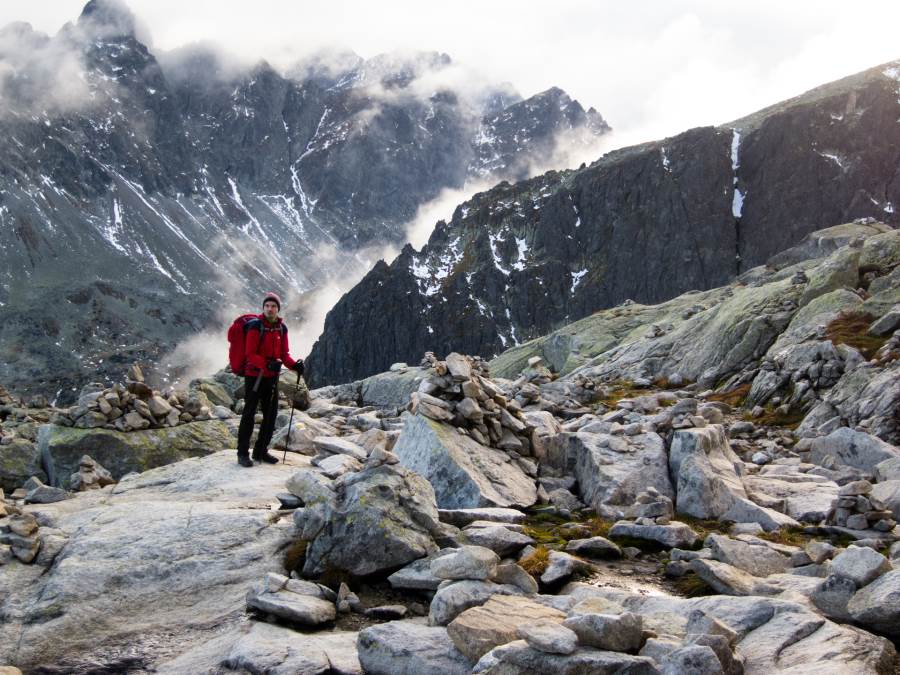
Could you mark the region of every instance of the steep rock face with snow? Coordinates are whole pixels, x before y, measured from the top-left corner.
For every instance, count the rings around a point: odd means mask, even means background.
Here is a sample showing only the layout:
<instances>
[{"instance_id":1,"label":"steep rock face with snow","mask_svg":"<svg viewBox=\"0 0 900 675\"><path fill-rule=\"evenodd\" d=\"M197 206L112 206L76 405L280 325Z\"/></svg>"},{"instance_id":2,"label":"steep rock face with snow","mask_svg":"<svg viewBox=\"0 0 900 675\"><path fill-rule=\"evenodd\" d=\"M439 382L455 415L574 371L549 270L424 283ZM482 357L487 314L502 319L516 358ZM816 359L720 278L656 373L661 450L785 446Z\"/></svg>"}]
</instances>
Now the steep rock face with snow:
<instances>
[{"instance_id":1,"label":"steep rock face with snow","mask_svg":"<svg viewBox=\"0 0 900 675\"><path fill-rule=\"evenodd\" d=\"M131 13L116 0L90 0L79 19L51 38L20 22L0 29L2 72L0 122L0 379L24 394L60 388L63 403L72 386L121 370L119 360L152 359L206 325L225 307L244 308L246 297L271 288L299 295L367 262L357 254L368 246L403 243L405 224L421 204L470 179L521 177L523 169L555 147L557 136L583 143L609 130L602 118L555 88L525 101L506 85L456 90L442 76L454 66L444 54L384 55L365 60L353 54L324 54L304 61L284 75L263 62L249 69L229 63L208 49L191 47L158 56L149 50Z\"/></svg>"},{"instance_id":2,"label":"steep rock face with snow","mask_svg":"<svg viewBox=\"0 0 900 675\"><path fill-rule=\"evenodd\" d=\"M694 129L675 137L612 152L590 166L575 171L553 172L515 184L503 183L458 207L449 223L439 222L427 245L419 253L408 246L390 265L380 263L334 307L310 356L315 384L349 381L383 370L396 361L416 361L423 351L476 353L487 357L605 307L631 299L643 303L656 303L690 290L715 288L798 241L814 230L868 216L896 226L900 191L900 63L894 62L827 85L727 125Z\"/></svg>"}]
</instances>

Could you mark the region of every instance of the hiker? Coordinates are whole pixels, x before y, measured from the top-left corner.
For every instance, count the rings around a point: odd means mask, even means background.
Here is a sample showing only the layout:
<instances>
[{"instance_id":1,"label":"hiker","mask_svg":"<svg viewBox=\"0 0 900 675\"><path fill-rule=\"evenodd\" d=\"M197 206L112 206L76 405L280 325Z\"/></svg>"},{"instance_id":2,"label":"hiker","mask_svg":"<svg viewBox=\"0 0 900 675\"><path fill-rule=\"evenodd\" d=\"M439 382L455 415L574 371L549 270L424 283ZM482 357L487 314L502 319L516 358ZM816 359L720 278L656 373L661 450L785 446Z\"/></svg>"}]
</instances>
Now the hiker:
<instances>
[{"instance_id":1,"label":"hiker","mask_svg":"<svg viewBox=\"0 0 900 675\"><path fill-rule=\"evenodd\" d=\"M243 467L253 467L253 462L248 454L250 440L253 430L257 406L261 407L263 418L252 456L253 460L276 464L278 459L267 451L274 430L278 407L278 377L282 364L294 370L300 378L304 371L303 359L293 359L289 353L288 332L287 327L278 315L282 304L279 296L270 292L263 299L263 313L248 320L243 324L245 361L243 371L245 377L244 390L244 407L239 428L237 445L238 461Z\"/></svg>"}]
</instances>

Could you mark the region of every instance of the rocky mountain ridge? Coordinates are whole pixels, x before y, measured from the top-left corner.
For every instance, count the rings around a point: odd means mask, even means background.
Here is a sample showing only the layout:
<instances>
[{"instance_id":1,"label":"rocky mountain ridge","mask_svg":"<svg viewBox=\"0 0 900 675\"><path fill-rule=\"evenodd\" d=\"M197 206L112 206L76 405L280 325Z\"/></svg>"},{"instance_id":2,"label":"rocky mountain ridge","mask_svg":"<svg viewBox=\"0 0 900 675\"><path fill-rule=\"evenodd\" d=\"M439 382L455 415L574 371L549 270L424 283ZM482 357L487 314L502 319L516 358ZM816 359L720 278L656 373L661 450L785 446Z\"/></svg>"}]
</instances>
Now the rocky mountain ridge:
<instances>
[{"instance_id":1,"label":"rocky mountain ridge","mask_svg":"<svg viewBox=\"0 0 900 675\"><path fill-rule=\"evenodd\" d=\"M310 354L311 376L315 385L353 380L388 368L393 362L413 360L426 350L474 352L487 358L591 313L629 299L642 303L656 303L690 290L705 290L719 286L797 242L812 231L865 216L896 225L899 194L898 62L892 62L827 85L727 125L690 130L675 137L611 152L590 166L575 171L553 172L514 184L503 183L459 206L449 223L439 222L427 245L419 252L408 246L390 265L381 262L329 312L322 335Z\"/></svg>"},{"instance_id":2,"label":"rocky mountain ridge","mask_svg":"<svg viewBox=\"0 0 900 675\"><path fill-rule=\"evenodd\" d=\"M554 88L525 100L507 85L477 85L461 90L445 75L456 67L444 53L385 54L365 60L352 54L314 56L282 75L265 62L249 67L235 65L211 49L196 46L158 55L143 42L130 11L116 0L90 0L79 19L50 38L21 23L0 29L0 57L3 61L0 156L0 378L22 390L70 401L83 382L112 374L136 359L152 360L233 309L238 313L260 292L275 288L292 301L295 319L304 315L303 294L368 265L365 249L404 243L404 224L445 188L460 188L469 180L521 178L532 165L551 157L558 143L589 143L610 129L600 116Z\"/></svg>"}]
</instances>

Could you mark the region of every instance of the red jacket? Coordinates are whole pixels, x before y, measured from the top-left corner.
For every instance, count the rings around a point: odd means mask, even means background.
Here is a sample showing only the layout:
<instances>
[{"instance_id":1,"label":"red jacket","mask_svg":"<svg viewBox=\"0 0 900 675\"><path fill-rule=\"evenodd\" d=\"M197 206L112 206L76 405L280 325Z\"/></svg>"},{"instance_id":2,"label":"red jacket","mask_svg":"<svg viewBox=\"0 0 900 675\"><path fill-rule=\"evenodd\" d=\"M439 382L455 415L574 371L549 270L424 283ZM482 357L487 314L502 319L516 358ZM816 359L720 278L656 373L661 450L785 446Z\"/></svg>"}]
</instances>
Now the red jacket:
<instances>
[{"instance_id":1,"label":"red jacket","mask_svg":"<svg viewBox=\"0 0 900 675\"><path fill-rule=\"evenodd\" d=\"M270 324L261 313L257 319L249 321L246 325L246 339L245 348L246 360L245 375L255 377L262 372L263 377L275 377L277 373L267 370L266 365L269 358L280 359L287 368L292 368L296 362L289 353L288 332L287 327L279 316L275 324Z\"/></svg>"}]
</instances>

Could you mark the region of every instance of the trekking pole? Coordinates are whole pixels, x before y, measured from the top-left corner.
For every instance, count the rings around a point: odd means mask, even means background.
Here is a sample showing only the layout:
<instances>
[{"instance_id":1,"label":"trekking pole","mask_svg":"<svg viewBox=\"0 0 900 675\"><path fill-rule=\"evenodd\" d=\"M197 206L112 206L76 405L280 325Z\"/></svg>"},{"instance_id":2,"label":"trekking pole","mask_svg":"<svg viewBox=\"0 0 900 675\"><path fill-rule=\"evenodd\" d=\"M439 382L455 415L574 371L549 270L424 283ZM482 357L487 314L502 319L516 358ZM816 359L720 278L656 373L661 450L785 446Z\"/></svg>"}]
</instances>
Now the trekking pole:
<instances>
[{"instance_id":1,"label":"trekking pole","mask_svg":"<svg viewBox=\"0 0 900 675\"><path fill-rule=\"evenodd\" d=\"M291 437L292 420L294 411L294 401L299 390L299 383L300 375L297 373L297 382L295 386L294 394L291 398L290 403L291 409L287 434L285 442L285 448L283 456L283 463L286 463L286 455L289 443L290 443Z\"/></svg>"}]
</instances>

